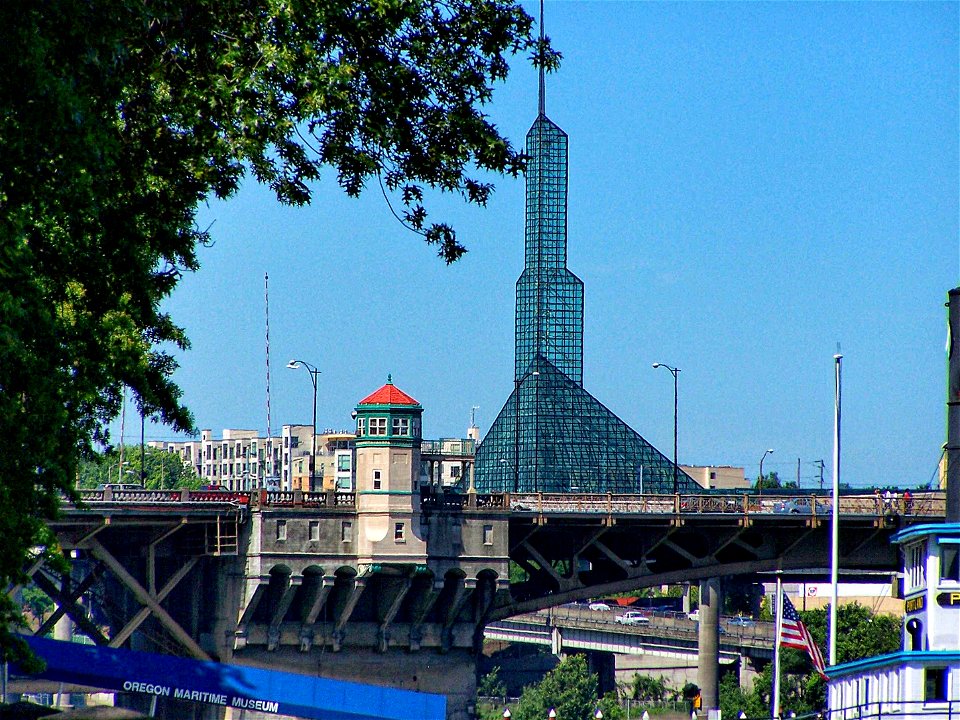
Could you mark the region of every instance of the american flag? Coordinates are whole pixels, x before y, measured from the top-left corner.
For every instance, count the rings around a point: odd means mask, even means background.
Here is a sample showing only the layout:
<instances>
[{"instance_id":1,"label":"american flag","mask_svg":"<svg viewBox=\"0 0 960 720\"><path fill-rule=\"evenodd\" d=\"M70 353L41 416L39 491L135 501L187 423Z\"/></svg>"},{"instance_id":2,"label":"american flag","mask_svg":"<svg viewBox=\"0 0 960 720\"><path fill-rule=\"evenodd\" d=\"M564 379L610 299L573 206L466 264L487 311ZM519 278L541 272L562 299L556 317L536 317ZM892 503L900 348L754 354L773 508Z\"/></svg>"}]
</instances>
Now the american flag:
<instances>
[{"instance_id":1,"label":"american flag","mask_svg":"<svg viewBox=\"0 0 960 720\"><path fill-rule=\"evenodd\" d=\"M818 646L802 621L798 613L785 593L782 597L783 604L782 609L780 645L805 651L811 658L814 668L822 678L827 679L823 656Z\"/></svg>"}]
</instances>

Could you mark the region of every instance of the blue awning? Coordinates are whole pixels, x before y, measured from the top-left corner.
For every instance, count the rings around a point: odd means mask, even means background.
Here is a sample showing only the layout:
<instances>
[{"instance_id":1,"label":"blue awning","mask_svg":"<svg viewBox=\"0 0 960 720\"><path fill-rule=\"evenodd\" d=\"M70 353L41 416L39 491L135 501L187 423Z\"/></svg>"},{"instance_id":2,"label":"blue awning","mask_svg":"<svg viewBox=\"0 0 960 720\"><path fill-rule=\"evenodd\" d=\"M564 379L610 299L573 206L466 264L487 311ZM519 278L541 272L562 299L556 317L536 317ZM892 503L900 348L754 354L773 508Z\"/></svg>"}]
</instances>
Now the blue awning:
<instances>
[{"instance_id":1,"label":"blue awning","mask_svg":"<svg viewBox=\"0 0 960 720\"><path fill-rule=\"evenodd\" d=\"M256 668L31 637L24 637L32 650L46 662L46 670L35 677L124 692L140 693L183 700L321 720L444 720L447 700L444 696Z\"/></svg>"}]
</instances>

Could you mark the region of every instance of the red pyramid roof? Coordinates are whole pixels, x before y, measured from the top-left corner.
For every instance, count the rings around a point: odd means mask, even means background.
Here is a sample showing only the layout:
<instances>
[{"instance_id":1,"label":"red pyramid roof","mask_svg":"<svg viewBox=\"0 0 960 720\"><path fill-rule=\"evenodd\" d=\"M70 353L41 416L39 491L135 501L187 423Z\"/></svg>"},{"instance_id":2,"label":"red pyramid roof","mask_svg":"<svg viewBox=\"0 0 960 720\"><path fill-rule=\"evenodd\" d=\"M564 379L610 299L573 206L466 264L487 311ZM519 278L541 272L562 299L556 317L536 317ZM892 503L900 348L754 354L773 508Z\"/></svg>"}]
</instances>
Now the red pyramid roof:
<instances>
[{"instance_id":1,"label":"red pyramid roof","mask_svg":"<svg viewBox=\"0 0 960 720\"><path fill-rule=\"evenodd\" d=\"M396 405L420 405L417 401L393 385L391 378L388 375L388 380L386 384L359 402L359 405L375 404Z\"/></svg>"}]
</instances>

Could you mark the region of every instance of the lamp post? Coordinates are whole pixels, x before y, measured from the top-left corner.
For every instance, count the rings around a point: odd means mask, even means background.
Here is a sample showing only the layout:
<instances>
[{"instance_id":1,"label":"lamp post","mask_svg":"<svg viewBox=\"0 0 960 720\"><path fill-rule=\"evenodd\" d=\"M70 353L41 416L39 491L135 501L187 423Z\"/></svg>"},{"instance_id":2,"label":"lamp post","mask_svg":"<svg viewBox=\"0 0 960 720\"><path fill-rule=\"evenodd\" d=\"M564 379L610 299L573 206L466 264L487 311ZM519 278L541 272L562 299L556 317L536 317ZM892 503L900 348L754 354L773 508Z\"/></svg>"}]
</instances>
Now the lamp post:
<instances>
[{"instance_id":1,"label":"lamp post","mask_svg":"<svg viewBox=\"0 0 960 720\"><path fill-rule=\"evenodd\" d=\"M760 460L759 466L760 476L758 484L758 493L762 494L763 485L762 485L764 477L763 472L763 463L766 456L774 452L774 449L767 449L763 454Z\"/></svg>"},{"instance_id":2,"label":"lamp post","mask_svg":"<svg viewBox=\"0 0 960 720\"><path fill-rule=\"evenodd\" d=\"M528 378L532 376L539 376L539 371L533 370L526 373L515 381L515 403L516 407L514 448L515 452L514 459L514 484L513 493L519 492L519 455L520 415L520 402L521 398L520 393L523 382Z\"/></svg>"},{"instance_id":3,"label":"lamp post","mask_svg":"<svg viewBox=\"0 0 960 720\"><path fill-rule=\"evenodd\" d=\"M678 436L678 375L681 369L658 362L654 362L652 366L655 369L662 367L670 371L674 379L674 441L673 450L673 494L677 495L679 486L678 481L677 452Z\"/></svg>"},{"instance_id":4,"label":"lamp post","mask_svg":"<svg viewBox=\"0 0 960 720\"><path fill-rule=\"evenodd\" d=\"M109 467L107 475L107 483L111 482L112 469L115 465L118 469L117 484L122 483L123 470L125 465L129 464L129 461L120 460L118 463L112 464Z\"/></svg>"},{"instance_id":5,"label":"lamp post","mask_svg":"<svg viewBox=\"0 0 960 720\"><path fill-rule=\"evenodd\" d=\"M320 372L317 367L303 360L292 360L285 366L289 369L298 369L302 366L306 369L310 376L313 387L313 408L312 423L313 427L312 438L312 448L309 465L309 487L310 491L315 491L315 472L316 438L317 386L317 377Z\"/></svg>"}]
</instances>

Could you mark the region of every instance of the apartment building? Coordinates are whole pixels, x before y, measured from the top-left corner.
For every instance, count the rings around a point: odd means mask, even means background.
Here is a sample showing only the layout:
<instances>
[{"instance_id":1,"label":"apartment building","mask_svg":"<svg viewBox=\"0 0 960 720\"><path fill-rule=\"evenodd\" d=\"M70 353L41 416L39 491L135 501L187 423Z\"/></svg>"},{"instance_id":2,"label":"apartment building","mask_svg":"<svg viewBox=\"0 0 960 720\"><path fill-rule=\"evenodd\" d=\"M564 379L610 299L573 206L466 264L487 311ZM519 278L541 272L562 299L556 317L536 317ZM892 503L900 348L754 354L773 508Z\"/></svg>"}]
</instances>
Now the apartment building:
<instances>
[{"instance_id":1,"label":"apartment building","mask_svg":"<svg viewBox=\"0 0 960 720\"><path fill-rule=\"evenodd\" d=\"M206 429L201 431L201 439L180 442L160 441L149 441L148 446L177 454L186 465L192 466L205 484L220 484L231 490L241 491L261 488L279 489L282 466L280 437L261 437L255 430L224 429L220 439L214 439L212 430Z\"/></svg>"},{"instance_id":2,"label":"apartment building","mask_svg":"<svg viewBox=\"0 0 960 720\"><path fill-rule=\"evenodd\" d=\"M705 489L730 490L749 488L751 483L745 478L744 468L728 466L692 466L680 465L681 470Z\"/></svg>"},{"instance_id":3,"label":"apartment building","mask_svg":"<svg viewBox=\"0 0 960 720\"><path fill-rule=\"evenodd\" d=\"M312 448L313 425L284 424L280 436L264 437L254 430L223 429L221 439L214 439L211 429L202 430L200 439L176 442L151 440L147 445L178 455L185 464L193 467L205 484L221 485L232 491L245 491L254 489L319 491L326 490L352 491L356 488L355 467L355 431L327 429L317 432L314 481L311 487L309 460ZM422 440L420 483L467 489L477 443L475 437L462 438L442 438L438 440Z\"/></svg>"}]
</instances>

